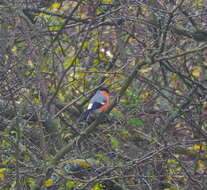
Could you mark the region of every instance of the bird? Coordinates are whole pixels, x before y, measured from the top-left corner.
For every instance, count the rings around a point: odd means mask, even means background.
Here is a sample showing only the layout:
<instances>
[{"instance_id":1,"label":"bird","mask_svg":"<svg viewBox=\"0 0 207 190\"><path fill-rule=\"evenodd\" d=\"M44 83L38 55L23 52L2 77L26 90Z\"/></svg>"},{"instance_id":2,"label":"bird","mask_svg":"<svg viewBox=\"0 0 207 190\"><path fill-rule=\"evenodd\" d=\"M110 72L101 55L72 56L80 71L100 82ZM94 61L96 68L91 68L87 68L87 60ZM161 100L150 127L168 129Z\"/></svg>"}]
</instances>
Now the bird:
<instances>
[{"instance_id":1,"label":"bird","mask_svg":"<svg viewBox=\"0 0 207 190\"><path fill-rule=\"evenodd\" d=\"M81 122L86 121L91 113L100 113L108 109L108 108L110 104L110 97L109 90L106 88L102 88L98 89L93 97L89 100L89 104L87 110L81 114L79 121Z\"/></svg>"}]
</instances>

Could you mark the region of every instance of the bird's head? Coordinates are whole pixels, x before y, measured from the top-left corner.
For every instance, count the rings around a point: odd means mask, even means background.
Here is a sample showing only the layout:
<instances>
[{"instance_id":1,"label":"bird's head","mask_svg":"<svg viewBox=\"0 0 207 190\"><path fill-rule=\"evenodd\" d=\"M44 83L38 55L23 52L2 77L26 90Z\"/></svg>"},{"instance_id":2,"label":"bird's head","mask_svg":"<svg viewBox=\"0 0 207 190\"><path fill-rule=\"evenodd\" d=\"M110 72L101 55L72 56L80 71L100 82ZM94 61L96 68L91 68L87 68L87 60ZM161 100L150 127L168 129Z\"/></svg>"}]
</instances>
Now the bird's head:
<instances>
[{"instance_id":1,"label":"bird's head","mask_svg":"<svg viewBox=\"0 0 207 190\"><path fill-rule=\"evenodd\" d=\"M101 88L98 90L102 91L106 91L105 92L109 93L109 90L106 88Z\"/></svg>"}]
</instances>

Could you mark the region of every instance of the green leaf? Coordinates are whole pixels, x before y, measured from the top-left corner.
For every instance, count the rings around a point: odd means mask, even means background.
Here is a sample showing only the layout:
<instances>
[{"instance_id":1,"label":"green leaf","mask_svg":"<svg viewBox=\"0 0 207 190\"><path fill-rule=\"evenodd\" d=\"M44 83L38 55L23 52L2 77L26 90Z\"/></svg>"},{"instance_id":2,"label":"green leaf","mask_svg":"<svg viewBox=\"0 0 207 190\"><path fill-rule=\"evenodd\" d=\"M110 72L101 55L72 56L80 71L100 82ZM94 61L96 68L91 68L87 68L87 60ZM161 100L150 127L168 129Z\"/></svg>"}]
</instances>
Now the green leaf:
<instances>
[{"instance_id":1,"label":"green leaf","mask_svg":"<svg viewBox=\"0 0 207 190\"><path fill-rule=\"evenodd\" d=\"M120 133L122 136L122 137L127 138L129 138L131 135L129 131L125 130L121 130Z\"/></svg>"},{"instance_id":2,"label":"green leaf","mask_svg":"<svg viewBox=\"0 0 207 190\"><path fill-rule=\"evenodd\" d=\"M88 70L92 71L97 72L99 71L97 68L93 67Z\"/></svg>"},{"instance_id":3,"label":"green leaf","mask_svg":"<svg viewBox=\"0 0 207 190\"><path fill-rule=\"evenodd\" d=\"M66 69L70 66L73 59L73 56L72 56L68 58L64 64L64 68Z\"/></svg>"},{"instance_id":4,"label":"green leaf","mask_svg":"<svg viewBox=\"0 0 207 190\"><path fill-rule=\"evenodd\" d=\"M127 121L131 124L136 126L140 126L139 127L144 125L143 121L137 118L131 118Z\"/></svg>"},{"instance_id":5,"label":"green leaf","mask_svg":"<svg viewBox=\"0 0 207 190\"><path fill-rule=\"evenodd\" d=\"M34 101L35 103L39 103L40 101L40 99L36 97L35 99L34 97Z\"/></svg>"},{"instance_id":6,"label":"green leaf","mask_svg":"<svg viewBox=\"0 0 207 190\"><path fill-rule=\"evenodd\" d=\"M88 48L89 42L87 41L85 41L83 45L83 49L84 49Z\"/></svg>"},{"instance_id":7,"label":"green leaf","mask_svg":"<svg viewBox=\"0 0 207 190\"><path fill-rule=\"evenodd\" d=\"M74 65L78 65L79 63L79 58L76 58L74 62Z\"/></svg>"},{"instance_id":8,"label":"green leaf","mask_svg":"<svg viewBox=\"0 0 207 190\"><path fill-rule=\"evenodd\" d=\"M115 137L111 137L110 141L111 139L111 144L113 148L118 148L120 143L119 142L117 138Z\"/></svg>"},{"instance_id":9,"label":"green leaf","mask_svg":"<svg viewBox=\"0 0 207 190\"><path fill-rule=\"evenodd\" d=\"M69 190L70 190L77 186L77 184L73 181L68 181L66 184L66 188Z\"/></svg>"},{"instance_id":10,"label":"green leaf","mask_svg":"<svg viewBox=\"0 0 207 190\"><path fill-rule=\"evenodd\" d=\"M173 159L169 159L167 162L167 163L172 164L176 164L177 162L177 160Z\"/></svg>"},{"instance_id":11,"label":"green leaf","mask_svg":"<svg viewBox=\"0 0 207 190\"><path fill-rule=\"evenodd\" d=\"M93 190L103 190L104 189L102 184L96 184L90 189Z\"/></svg>"},{"instance_id":12,"label":"green leaf","mask_svg":"<svg viewBox=\"0 0 207 190\"><path fill-rule=\"evenodd\" d=\"M120 112L116 110L112 110L112 112L111 112L116 119L124 119L124 115Z\"/></svg>"},{"instance_id":13,"label":"green leaf","mask_svg":"<svg viewBox=\"0 0 207 190\"><path fill-rule=\"evenodd\" d=\"M103 154L98 153L97 155L96 153L96 156L98 159L103 161L107 163L109 162L109 157Z\"/></svg>"}]
</instances>

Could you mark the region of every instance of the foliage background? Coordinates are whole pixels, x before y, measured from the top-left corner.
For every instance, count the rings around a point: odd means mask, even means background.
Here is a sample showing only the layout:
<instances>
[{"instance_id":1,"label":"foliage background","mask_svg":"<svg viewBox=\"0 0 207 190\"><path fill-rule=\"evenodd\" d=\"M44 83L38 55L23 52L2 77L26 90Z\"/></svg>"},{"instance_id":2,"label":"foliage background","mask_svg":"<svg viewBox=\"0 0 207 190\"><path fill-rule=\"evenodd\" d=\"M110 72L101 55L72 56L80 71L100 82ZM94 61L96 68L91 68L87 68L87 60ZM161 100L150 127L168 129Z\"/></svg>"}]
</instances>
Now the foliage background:
<instances>
[{"instance_id":1,"label":"foliage background","mask_svg":"<svg viewBox=\"0 0 207 190\"><path fill-rule=\"evenodd\" d=\"M206 175L207 103L207 60L206 56L207 26L207 4L205 0L116 0L85 0L79 1L61 0L57 1L37 0L0 0L0 152L0 188L5 190L16 189L75 189L154 189L172 190L195 189L205 189L207 185ZM89 99L97 89L102 86L108 87L111 94L111 106L105 115L101 114L98 118L93 118L86 124L80 124L77 119L86 107ZM86 168L94 167L83 160L93 157L100 165L100 171L88 170L78 175L61 173L61 183L49 178L52 173L64 160L72 160L71 165Z\"/></svg>"}]
</instances>

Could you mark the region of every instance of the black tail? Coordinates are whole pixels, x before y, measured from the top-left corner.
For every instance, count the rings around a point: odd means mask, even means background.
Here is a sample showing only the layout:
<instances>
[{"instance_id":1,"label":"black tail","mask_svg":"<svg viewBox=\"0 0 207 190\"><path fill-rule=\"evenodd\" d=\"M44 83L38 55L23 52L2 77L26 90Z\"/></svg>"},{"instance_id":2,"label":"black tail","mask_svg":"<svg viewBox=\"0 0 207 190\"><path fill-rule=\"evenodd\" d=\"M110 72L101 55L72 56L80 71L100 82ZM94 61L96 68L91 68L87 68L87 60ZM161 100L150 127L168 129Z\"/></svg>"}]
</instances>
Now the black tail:
<instances>
[{"instance_id":1,"label":"black tail","mask_svg":"<svg viewBox=\"0 0 207 190\"><path fill-rule=\"evenodd\" d=\"M90 113L90 110L85 111L87 112L82 113L80 117L79 122L86 121Z\"/></svg>"}]
</instances>

